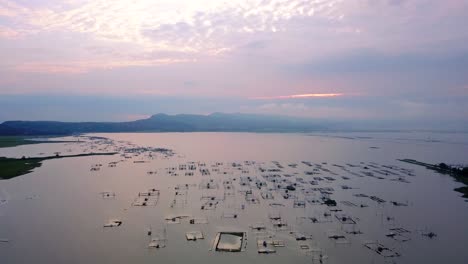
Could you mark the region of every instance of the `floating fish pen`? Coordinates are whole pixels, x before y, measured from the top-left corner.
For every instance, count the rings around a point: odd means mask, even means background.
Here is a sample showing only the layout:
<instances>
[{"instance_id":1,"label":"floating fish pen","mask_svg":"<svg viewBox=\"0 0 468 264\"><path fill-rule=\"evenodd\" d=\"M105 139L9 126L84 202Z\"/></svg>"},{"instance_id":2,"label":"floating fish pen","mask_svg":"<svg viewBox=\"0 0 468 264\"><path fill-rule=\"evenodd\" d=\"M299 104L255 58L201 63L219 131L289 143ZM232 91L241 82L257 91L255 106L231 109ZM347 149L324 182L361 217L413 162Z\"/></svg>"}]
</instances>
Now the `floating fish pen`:
<instances>
[{"instance_id":1,"label":"floating fish pen","mask_svg":"<svg viewBox=\"0 0 468 264\"><path fill-rule=\"evenodd\" d=\"M215 210L220 200L221 202L223 199L213 195L201 195L203 196L199 199L203 202L200 208L202 210Z\"/></svg>"},{"instance_id":2,"label":"floating fish pen","mask_svg":"<svg viewBox=\"0 0 468 264\"><path fill-rule=\"evenodd\" d=\"M92 166L90 170L91 171L100 171L100 167L98 166Z\"/></svg>"},{"instance_id":3,"label":"floating fish pen","mask_svg":"<svg viewBox=\"0 0 468 264\"><path fill-rule=\"evenodd\" d=\"M214 241L213 247L215 251L224 252L239 252L244 251L247 243L247 233L245 232L219 232L216 236L215 240Z\"/></svg>"},{"instance_id":4,"label":"floating fish pen","mask_svg":"<svg viewBox=\"0 0 468 264\"><path fill-rule=\"evenodd\" d=\"M206 200L204 200L203 204L202 204L200 209L203 210L214 210L216 209L219 202L217 201L219 200L215 200L215 197L211 197L210 199Z\"/></svg>"},{"instance_id":5,"label":"floating fish pen","mask_svg":"<svg viewBox=\"0 0 468 264\"><path fill-rule=\"evenodd\" d=\"M397 177L399 178L391 179L391 181L395 181L405 183L409 183L411 182L406 179L407 178L401 177Z\"/></svg>"},{"instance_id":6,"label":"floating fish pen","mask_svg":"<svg viewBox=\"0 0 468 264\"><path fill-rule=\"evenodd\" d=\"M159 200L160 192L159 190L155 189L151 189L146 192L140 192L132 204L132 206L156 206Z\"/></svg>"},{"instance_id":7,"label":"floating fish pen","mask_svg":"<svg viewBox=\"0 0 468 264\"><path fill-rule=\"evenodd\" d=\"M172 215L168 216L165 217L166 223L167 224L179 224L181 223L181 219L186 218L190 217L189 216L183 215L176 216Z\"/></svg>"},{"instance_id":8,"label":"floating fish pen","mask_svg":"<svg viewBox=\"0 0 468 264\"><path fill-rule=\"evenodd\" d=\"M113 227L117 227L121 226L123 222L119 219L110 219L108 222L103 225L103 227L108 228L108 227L112 228Z\"/></svg>"},{"instance_id":9,"label":"floating fish pen","mask_svg":"<svg viewBox=\"0 0 468 264\"><path fill-rule=\"evenodd\" d=\"M274 198L274 196L272 192L266 191L265 192L261 192L261 195L262 199L267 200L273 200Z\"/></svg>"},{"instance_id":10,"label":"floating fish pen","mask_svg":"<svg viewBox=\"0 0 468 264\"><path fill-rule=\"evenodd\" d=\"M340 203L346 206L351 207L356 207L358 206L354 203L349 201L341 201Z\"/></svg>"},{"instance_id":11,"label":"floating fish pen","mask_svg":"<svg viewBox=\"0 0 468 264\"><path fill-rule=\"evenodd\" d=\"M296 241L301 241L312 240L312 236L311 235L307 235L303 233L299 232L290 232L290 233Z\"/></svg>"},{"instance_id":12,"label":"floating fish pen","mask_svg":"<svg viewBox=\"0 0 468 264\"><path fill-rule=\"evenodd\" d=\"M267 186L267 183L264 181L258 180L258 178L255 182L255 184L257 188L257 189L261 189Z\"/></svg>"},{"instance_id":13,"label":"floating fish pen","mask_svg":"<svg viewBox=\"0 0 468 264\"><path fill-rule=\"evenodd\" d=\"M218 183L213 180L215 179L203 179L199 184L199 189L207 189L211 190L218 189Z\"/></svg>"},{"instance_id":14,"label":"floating fish pen","mask_svg":"<svg viewBox=\"0 0 468 264\"><path fill-rule=\"evenodd\" d=\"M238 214L239 213L230 211L227 211L223 212L221 217L223 218L232 219L236 219L238 218Z\"/></svg>"},{"instance_id":15,"label":"floating fish pen","mask_svg":"<svg viewBox=\"0 0 468 264\"><path fill-rule=\"evenodd\" d=\"M290 228L287 222L280 216L271 215L269 216L270 220L270 221L276 231L289 231L290 229Z\"/></svg>"},{"instance_id":16,"label":"floating fish pen","mask_svg":"<svg viewBox=\"0 0 468 264\"><path fill-rule=\"evenodd\" d=\"M343 225L342 230L343 228L343 230L346 234L355 235L360 235L364 233L359 229L358 230L357 225Z\"/></svg>"},{"instance_id":17,"label":"floating fish pen","mask_svg":"<svg viewBox=\"0 0 468 264\"><path fill-rule=\"evenodd\" d=\"M266 225L262 222L259 222L255 223L249 226L252 231L257 232L265 232L267 228L266 229Z\"/></svg>"},{"instance_id":18,"label":"floating fish pen","mask_svg":"<svg viewBox=\"0 0 468 264\"><path fill-rule=\"evenodd\" d=\"M312 205L322 205L323 203L323 201L319 199L318 199L315 197L309 196L305 198L307 202L308 203Z\"/></svg>"},{"instance_id":19,"label":"floating fish pen","mask_svg":"<svg viewBox=\"0 0 468 264\"><path fill-rule=\"evenodd\" d=\"M403 202L391 201L390 203L395 206L408 206L408 203L407 202Z\"/></svg>"},{"instance_id":20,"label":"floating fish pen","mask_svg":"<svg viewBox=\"0 0 468 264\"><path fill-rule=\"evenodd\" d=\"M334 230L332 231L328 231L327 235L329 239L333 240L336 244L348 244L349 242L349 241L346 237L341 231Z\"/></svg>"},{"instance_id":21,"label":"floating fish pen","mask_svg":"<svg viewBox=\"0 0 468 264\"><path fill-rule=\"evenodd\" d=\"M242 176L240 177L239 178L239 185L242 186L250 187L251 182L253 182L254 178L249 176Z\"/></svg>"},{"instance_id":22,"label":"floating fish pen","mask_svg":"<svg viewBox=\"0 0 468 264\"><path fill-rule=\"evenodd\" d=\"M368 198L369 196L365 194L359 193L361 194L355 194L352 196L363 198Z\"/></svg>"},{"instance_id":23,"label":"floating fish pen","mask_svg":"<svg viewBox=\"0 0 468 264\"><path fill-rule=\"evenodd\" d=\"M100 193L102 198L105 199L111 199L115 198L116 194L113 192L109 191L105 191Z\"/></svg>"},{"instance_id":24,"label":"floating fish pen","mask_svg":"<svg viewBox=\"0 0 468 264\"><path fill-rule=\"evenodd\" d=\"M279 240L272 237L266 236L268 237L257 237L257 252L260 254L271 254L276 253L276 248L283 247L285 247L285 244L283 240Z\"/></svg>"},{"instance_id":25,"label":"floating fish pen","mask_svg":"<svg viewBox=\"0 0 468 264\"><path fill-rule=\"evenodd\" d=\"M302 188L301 191L303 195L307 197L314 196L316 195L316 190L315 192L312 188L308 187L310 188Z\"/></svg>"},{"instance_id":26,"label":"floating fish pen","mask_svg":"<svg viewBox=\"0 0 468 264\"><path fill-rule=\"evenodd\" d=\"M210 174L211 174L209 170L205 168L201 168L200 171L201 175L204 176L210 176Z\"/></svg>"},{"instance_id":27,"label":"floating fish pen","mask_svg":"<svg viewBox=\"0 0 468 264\"><path fill-rule=\"evenodd\" d=\"M208 219L206 218L189 218L189 224L193 225L196 224L208 224Z\"/></svg>"},{"instance_id":28,"label":"floating fish pen","mask_svg":"<svg viewBox=\"0 0 468 264\"><path fill-rule=\"evenodd\" d=\"M273 161L271 162L279 168L279 169L283 169L284 167L280 164L281 163L277 161Z\"/></svg>"},{"instance_id":29,"label":"floating fish pen","mask_svg":"<svg viewBox=\"0 0 468 264\"><path fill-rule=\"evenodd\" d=\"M309 242L305 241L298 241L298 246L301 253L306 255L310 255L313 249Z\"/></svg>"},{"instance_id":30,"label":"floating fish pen","mask_svg":"<svg viewBox=\"0 0 468 264\"><path fill-rule=\"evenodd\" d=\"M249 204L260 204L260 201L258 197L251 192L246 192L244 197L246 202Z\"/></svg>"},{"instance_id":31,"label":"floating fish pen","mask_svg":"<svg viewBox=\"0 0 468 264\"><path fill-rule=\"evenodd\" d=\"M187 189L175 189L174 193L174 197L170 205L171 208L177 208L184 207L187 205L188 201L188 186Z\"/></svg>"},{"instance_id":32,"label":"floating fish pen","mask_svg":"<svg viewBox=\"0 0 468 264\"><path fill-rule=\"evenodd\" d=\"M329 256L325 255L322 249L317 247L311 247L308 251L308 256L309 254L312 258L312 263L315 263L324 264L328 257Z\"/></svg>"},{"instance_id":33,"label":"floating fish pen","mask_svg":"<svg viewBox=\"0 0 468 264\"><path fill-rule=\"evenodd\" d=\"M204 234L200 231L191 231L186 233L186 240L189 241L195 241L199 240L204 239Z\"/></svg>"},{"instance_id":34,"label":"floating fish pen","mask_svg":"<svg viewBox=\"0 0 468 264\"><path fill-rule=\"evenodd\" d=\"M269 203L269 206L275 208L280 207L284 207L286 206L282 203Z\"/></svg>"},{"instance_id":35,"label":"floating fish pen","mask_svg":"<svg viewBox=\"0 0 468 264\"><path fill-rule=\"evenodd\" d=\"M385 203L386 201L376 196L369 196L370 199L377 202L377 203L382 204L380 203Z\"/></svg>"},{"instance_id":36,"label":"floating fish pen","mask_svg":"<svg viewBox=\"0 0 468 264\"><path fill-rule=\"evenodd\" d=\"M283 199L289 199L293 200L298 199L297 195L291 192L287 189L282 189L284 190L280 190L280 194Z\"/></svg>"},{"instance_id":37,"label":"floating fish pen","mask_svg":"<svg viewBox=\"0 0 468 264\"><path fill-rule=\"evenodd\" d=\"M191 185L187 184L178 184L173 188L176 190L189 190L189 189Z\"/></svg>"},{"instance_id":38,"label":"floating fish pen","mask_svg":"<svg viewBox=\"0 0 468 264\"><path fill-rule=\"evenodd\" d=\"M178 176L177 169L176 167L169 167L171 168L166 168L167 173L171 176Z\"/></svg>"},{"instance_id":39,"label":"floating fish pen","mask_svg":"<svg viewBox=\"0 0 468 264\"><path fill-rule=\"evenodd\" d=\"M295 208L305 208L306 206L306 202L302 200L295 200L293 206Z\"/></svg>"},{"instance_id":40,"label":"floating fish pen","mask_svg":"<svg viewBox=\"0 0 468 264\"><path fill-rule=\"evenodd\" d=\"M165 248L167 244L166 234L164 229L164 233L151 238L149 244L148 243L148 248L153 249L158 249Z\"/></svg>"},{"instance_id":41,"label":"floating fish pen","mask_svg":"<svg viewBox=\"0 0 468 264\"><path fill-rule=\"evenodd\" d=\"M368 243L364 243L364 246L369 249L386 258L400 257L399 256L401 255L399 253L377 242L366 242Z\"/></svg>"},{"instance_id":42,"label":"floating fish pen","mask_svg":"<svg viewBox=\"0 0 468 264\"><path fill-rule=\"evenodd\" d=\"M405 235L407 233L405 232L400 232L399 230L393 229L395 230L390 230L385 236L399 242L406 242L410 240L412 239Z\"/></svg>"},{"instance_id":43,"label":"floating fish pen","mask_svg":"<svg viewBox=\"0 0 468 264\"><path fill-rule=\"evenodd\" d=\"M356 224L356 222L352 217L345 214L335 214L335 218L342 224Z\"/></svg>"}]
</instances>

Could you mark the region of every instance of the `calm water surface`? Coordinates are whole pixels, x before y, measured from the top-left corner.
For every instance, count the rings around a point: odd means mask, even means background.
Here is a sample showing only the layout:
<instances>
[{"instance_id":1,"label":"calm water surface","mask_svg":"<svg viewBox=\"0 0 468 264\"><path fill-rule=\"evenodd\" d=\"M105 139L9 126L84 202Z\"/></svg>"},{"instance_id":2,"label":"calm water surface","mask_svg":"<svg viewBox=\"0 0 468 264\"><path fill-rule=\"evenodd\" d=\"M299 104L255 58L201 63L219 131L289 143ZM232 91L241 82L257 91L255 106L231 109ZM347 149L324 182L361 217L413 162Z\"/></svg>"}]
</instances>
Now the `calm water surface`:
<instances>
[{"instance_id":1,"label":"calm water surface","mask_svg":"<svg viewBox=\"0 0 468 264\"><path fill-rule=\"evenodd\" d=\"M318 253L299 248L302 243L322 251L324 263L467 263L468 257L468 203L452 190L460 185L451 178L420 167L396 161L401 158L410 158L430 163L467 164L468 134L418 133L257 134L251 133L156 133L100 134L91 135L113 140L81 138L86 142L31 145L0 149L0 156L16 157L27 156L47 156L57 152L69 154L119 150L120 155L49 160L29 174L0 182L0 237L9 241L0 243L0 263L203 263L312 263ZM224 253L211 250L215 236L219 231L234 231L247 232L247 245L242 253ZM285 242L285 247L278 247L276 254L262 255L257 253L257 239L266 235ZM140 193L151 188L159 189L160 195L156 206L131 206ZM297 190L289 192L297 198L283 199L285 191L276 187L263 176L275 174L295 185ZM363 245L368 242L377 242L399 253L399 257L385 258ZM336 208L310 202L322 198L319 187L332 187L331 197L339 203ZM187 218L182 218L179 224L167 223L166 218L172 216L188 216L207 219L209 224L190 225ZM403 235L410 241L400 242L385 236L396 226L411 231ZM152 237L164 237L165 248L148 249L151 237L146 234L149 227L153 231ZM173 156L136 149L138 147L160 147L174 150ZM184 234L190 231L203 231L205 240L187 241ZM212 210L200 210L207 202L206 197L213 197L218 206ZM280 216L287 226L280 229L273 227L272 216ZM259 221L267 227L267 233L254 232L250 227ZM115 218L122 220L123 224L115 228L103 228L104 224ZM342 214L352 217L356 224L342 224L336 216ZM348 243L342 244L328 237L331 233L344 235ZM191 170L180 170L182 164L196 166L193 177L184 175ZM354 194L375 195L387 202L381 203ZM306 201L305 209L293 207L295 201ZM421 234L434 231L438 236L431 240ZM262 199L263 192L273 193L274 200ZM299 233L306 235L307 241L296 241L295 236ZM374 171L389 170L399 175L383 175ZM322 177L317 186L309 184L313 177ZM114 198L103 198L101 192L116 193ZM256 180L266 183L266 187L256 188ZM409 206L393 206L390 201L401 202ZM199 171L205 167L211 174L203 176ZM176 186L188 185L188 190L175 190ZM280 169L271 161L276 161L282 166L281 171L270 171ZM226 181L231 181L233 189L226 189ZM242 187L247 175L252 181ZM382 178L365 176L366 171ZM123 153L134 147L138 152ZM402 177L410 183L395 181ZM319 173L315 175L305 175L307 171ZM312 223L311 217L318 219L320 223ZM359 230L363 234L348 234ZM301 161L312 162L310 167ZM353 189L342 189L343 184ZM107 166L116 161L116 167ZM205 188L209 181L211 189Z\"/></svg>"}]
</instances>

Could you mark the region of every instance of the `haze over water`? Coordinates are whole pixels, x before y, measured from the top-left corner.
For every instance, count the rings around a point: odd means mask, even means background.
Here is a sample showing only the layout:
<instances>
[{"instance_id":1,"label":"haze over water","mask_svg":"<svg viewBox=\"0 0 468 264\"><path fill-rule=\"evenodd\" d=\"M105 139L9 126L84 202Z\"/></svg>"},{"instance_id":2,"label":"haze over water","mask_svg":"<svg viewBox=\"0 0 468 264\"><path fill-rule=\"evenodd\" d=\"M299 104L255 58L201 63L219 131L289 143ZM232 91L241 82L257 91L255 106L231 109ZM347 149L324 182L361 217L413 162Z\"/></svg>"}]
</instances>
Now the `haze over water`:
<instances>
[{"instance_id":1,"label":"haze over water","mask_svg":"<svg viewBox=\"0 0 468 264\"><path fill-rule=\"evenodd\" d=\"M129 263L179 263L183 262L230 263L311 263L314 254L299 247L303 241L296 241L295 235L299 233L309 236L305 242L312 248L321 248L325 263L383 263L387 262L404 263L464 263L468 256L464 248L468 241L466 219L468 215L467 204L453 188L461 186L451 178L417 166L395 160L401 158L410 158L430 163L443 162L451 164L464 163L463 154L468 152L468 136L463 134L419 133L354 133L298 134L212 133L117 133L92 135L113 140L81 138L87 142L30 145L1 149L0 156L12 157L50 155L59 150L63 154L89 152L103 152L120 148L120 155L49 160L29 174L0 182L0 198L5 201L0 206L0 238L8 238L9 243L0 243L1 263L26 263L33 262L56 263ZM247 231L247 245L244 252L229 253L210 250L217 231ZM249 227L258 222L264 223L270 235L285 242L285 247L276 248L276 253L269 255L257 254L257 240L260 235ZM283 199L284 190L271 189L274 200L264 199L261 194L275 185L263 176L277 174L297 184L296 199ZM144 192L151 188L161 190L157 206L131 206L139 192ZM313 187L333 187L331 197L337 201L340 212L331 207L313 203L314 198L320 198L322 194ZM363 245L370 241L377 241L399 253L399 257L385 258ZM125 149L135 148L127 142L143 147L161 147L173 150L174 156L147 152L123 154ZM154 235L165 233L167 241L164 249L147 248L151 238L146 233L150 226ZM167 223L166 216L187 216L208 219L208 224L190 225L187 218L181 218L180 223ZM400 242L385 236L391 228L402 227L410 232L403 235L410 241ZM245 199L245 187L241 183L247 175L253 178L250 189L259 203L252 203ZM214 210L201 210L206 195L222 197ZM186 242L185 232L201 230L206 239ZM376 174L382 178L364 176L365 166L368 171L389 170L401 176ZM270 216L279 214L288 227L283 229L275 228ZM343 233L349 243L341 244L327 237L332 232ZM192 162L197 166L193 176L185 176L189 169L181 170L179 165ZM104 229L103 225L114 217L123 221L122 226ZM344 213L353 218L356 224L342 224L336 216ZM184 197L177 197L175 187L180 185L190 185ZM355 196L355 194L375 195L387 202L381 204L368 198ZM305 208L293 207L294 200L307 200ZM271 161L277 161L283 167L281 171L271 172L259 170L279 168ZM309 183L316 177L331 177L335 180L322 179L316 186ZM320 167L326 169L313 176L304 173ZM233 194L227 194L226 180L232 180ZM115 198L106 199L100 194L105 191L115 193ZM256 180L267 182L267 187L256 188ZM431 239L421 234L433 231L437 236ZM408 206L393 206L390 201L404 202ZM203 188L208 180L212 180L213 189ZM206 168L212 173L202 176L200 168ZM98 171L90 171L97 164L103 164ZM309 217L319 218L319 223L310 222ZM344 201L367 207L345 205ZM118 162L116 167L108 167L110 162ZM358 229L363 234L347 234ZM400 176L409 182L396 181ZM311 161L311 167L301 161ZM322 217L328 211L332 217ZM343 184L353 189L342 189ZM234 213L236 218L227 217ZM277 203L285 206L272 206Z\"/></svg>"}]
</instances>

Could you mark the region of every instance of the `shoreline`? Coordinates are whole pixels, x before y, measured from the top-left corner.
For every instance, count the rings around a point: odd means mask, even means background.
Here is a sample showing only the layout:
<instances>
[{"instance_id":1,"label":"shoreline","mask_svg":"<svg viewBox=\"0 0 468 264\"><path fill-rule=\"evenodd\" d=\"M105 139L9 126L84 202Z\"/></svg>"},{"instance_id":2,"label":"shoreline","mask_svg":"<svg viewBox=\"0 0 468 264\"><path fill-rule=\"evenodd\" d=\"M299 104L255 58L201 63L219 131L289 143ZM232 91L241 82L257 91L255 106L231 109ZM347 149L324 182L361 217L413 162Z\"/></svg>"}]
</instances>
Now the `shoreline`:
<instances>
[{"instance_id":1,"label":"shoreline","mask_svg":"<svg viewBox=\"0 0 468 264\"><path fill-rule=\"evenodd\" d=\"M109 152L107 153L87 153L71 155L61 155L42 157L34 157L12 158L0 157L0 180L6 180L21 176L32 172L36 168L41 166L43 161L52 159L71 158L77 157L98 156L115 155L119 152Z\"/></svg>"}]
</instances>

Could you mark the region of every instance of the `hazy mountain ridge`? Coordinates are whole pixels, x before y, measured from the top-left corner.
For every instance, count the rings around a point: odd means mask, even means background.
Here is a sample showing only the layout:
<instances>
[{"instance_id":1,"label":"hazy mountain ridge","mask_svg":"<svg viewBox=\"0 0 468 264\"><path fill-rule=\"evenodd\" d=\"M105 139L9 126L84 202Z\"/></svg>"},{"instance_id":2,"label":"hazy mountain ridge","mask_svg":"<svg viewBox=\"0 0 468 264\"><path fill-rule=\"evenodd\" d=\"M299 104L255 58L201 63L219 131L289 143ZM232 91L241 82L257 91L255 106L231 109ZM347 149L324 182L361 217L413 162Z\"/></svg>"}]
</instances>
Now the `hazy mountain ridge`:
<instances>
[{"instance_id":1,"label":"hazy mountain ridge","mask_svg":"<svg viewBox=\"0 0 468 264\"><path fill-rule=\"evenodd\" d=\"M6 121L0 125L0 135L66 135L80 133L111 132L208 132L212 131L229 132L303 132L312 131L325 128L308 119L288 117L241 114L214 113L209 115L202 115L180 114L176 115L158 114L152 116L146 119L126 122L70 122L48 121Z\"/></svg>"}]
</instances>

